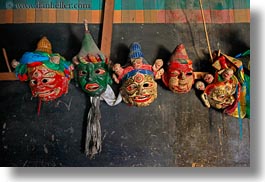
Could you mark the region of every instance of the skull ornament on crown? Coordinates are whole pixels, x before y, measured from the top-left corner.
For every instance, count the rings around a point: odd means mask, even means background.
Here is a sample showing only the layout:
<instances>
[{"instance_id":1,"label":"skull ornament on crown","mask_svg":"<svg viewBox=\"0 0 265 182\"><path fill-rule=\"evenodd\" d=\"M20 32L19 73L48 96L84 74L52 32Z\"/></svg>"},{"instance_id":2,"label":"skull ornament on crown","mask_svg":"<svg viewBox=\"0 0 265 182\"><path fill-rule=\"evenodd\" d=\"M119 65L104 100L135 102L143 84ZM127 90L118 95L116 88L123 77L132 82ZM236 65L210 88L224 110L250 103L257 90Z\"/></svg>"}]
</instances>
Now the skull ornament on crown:
<instances>
[{"instance_id":1,"label":"skull ornament on crown","mask_svg":"<svg viewBox=\"0 0 265 182\"><path fill-rule=\"evenodd\" d=\"M67 61L61 56L57 53L53 54L52 51L52 47L50 41L44 36L38 43L35 52L28 52L24 53L19 63L15 60L12 61L12 66L15 67L15 71L17 76L21 81L25 81L29 80L29 84L33 97L37 97L43 101L50 101L56 99L64 94L68 93L68 87L70 80L73 76L73 67L70 62Z\"/></svg>"},{"instance_id":2,"label":"skull ornament on crown","mask_svg":"<svg viewBox=\"0 0 265 182\"><path fill-rule=\"evenodd\" d=\"M188 56L185 48L183 44L179 44L175 49L175 50L170 59L168 63L168 67L166 72L162 77L163 82L172 92L177 93L186 93L190 91L194 82L194 77L192 63Z\"/></svg>"},{"instance_id":3,"label":"skull ornament on crown","mask_svg":"<svg viewBox=\"0 0 265 182\"><path fill-rule=\"evenodd\" d=\"M156 79L160 79L164 72L162 67L164 62L160 59L156 59L154 66L149 65L145 59L144 59L140 43L135 42L130 45L129 61L130 63L128 67L122 68L120 64L115 64L113 67L114 75L113 73L113 78L116 83L121 83L122 85L120 89L120 92L124 102L130 105L137 106L141 107L150 105L157 97L157 86Z\"/></svg>"}]
</instances>

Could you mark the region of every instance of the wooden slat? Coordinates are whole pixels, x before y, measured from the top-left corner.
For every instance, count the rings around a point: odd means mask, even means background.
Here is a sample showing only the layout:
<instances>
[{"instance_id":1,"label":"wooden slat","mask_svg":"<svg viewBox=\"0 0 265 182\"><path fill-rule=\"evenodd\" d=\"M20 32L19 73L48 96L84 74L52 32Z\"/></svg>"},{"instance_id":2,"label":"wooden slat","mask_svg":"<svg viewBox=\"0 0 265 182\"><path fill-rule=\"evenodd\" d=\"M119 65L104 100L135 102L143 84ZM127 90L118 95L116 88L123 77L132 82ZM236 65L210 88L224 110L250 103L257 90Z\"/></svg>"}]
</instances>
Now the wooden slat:
<instances>
[{"instance_id":1,"label":"wooden slat","mask_svg":"<svg viewBox=\"0 0 265 182\"><path fill-rule=\"evenodd\" d=\"M63 9L58 9L56 10L56 14L57 20L56 18L56 23L63 23L68 20L69 16L69 14L66 14Z\"/></svg>"},{"instance_id":2,"label":"wooden slat","mask_svg":"<svg viewBox=\"0 0 265 182\"><path fill-rule=\"evenodd\" d=\"M158 23L158 21L159 11L157 10L145 10L144 13L144 22L147 23ZM161 20L164 21L166 20Z\"/></svg>"},{"instance_id":3,"label":"wooden slat","mask_svg":"<svg viewBox=\"0 0 265 182\"><path fill-rule=\"evenodd\" d=\"M13 23L13 10L0 10L0 24Z\"/></svg>"},{"instance_id":4,"label":"wooden slat","mask_svg":"<svg viewBox=\"0 0 265 182\"><path fill-rule=\"evenodd\" d=\"M110 55L111 48L112 34L113 21L114 7L114 0L106 0L105 2L104 17L103 26L102 37L101 46L101 50L108 58Z\"/></svg>"},{"instance_id":5,"label":"wooden slat","mask_svg":"<svg viewBox=\"0 0 265 182\"><path fill-rule=\"evenodd\" d=\"M26 11L23 9L16 9L14 10L13 11L13 23L25 23L26 21Z\"/></svg>"},{"instance_id":6,"label":"wooden slat","mask_svg":"<svg viewBox=\"0 0 265 182\"><path fill-rule=\"evenodd\" d=\"M36 12L36 23L56 23L57 19L56 18L56 9L37 9L35 10Z\"/></svg>"},{"instance_id":7,"label":"wooden slat","mask_svg":"<svg viewBox=\"0 0 265 182\"><path fill-rule=\"evenodd\" d=\"M122 23L130 23L131 22L130 17L130 11L132 10L122 10L121 13L121 19Z\"/></svg>"},{"instance_id":8,"label":"wooden slat","mask_svg":"<svg viewBox=\"0 0 265 182\"><path fill-rule=\"evenodd\" d=\"M165 10L159 10L157 14L157 23L166 23L166 14Z\"/></svg>"},{"instance_id":9,"label":"wooden slat","mask_svg":"<svg viewBox=\"0 0 265 182\"><path fill-rule=\"evenodd\" d=\"M122 23L135 23L136 17L137 16L136 13L136 8L139 3L139 1L127 0L129 1L123 1L121 2L122 14L121 13L122 19Z\"/></svg>"},{"instance_id":10,"label":"wooden slat","mask_svg":"<svg viewBox=\"0 0 265 182\"><path fill-rule=\"evenodd\" d=\"M77 23L78 21L78 10L72 10L71 9L70 14L69 22L65 22L68 23Z\"/></svg>"},{"instance_id":11,"label":"wooden slat","mask_svg":"<svg viewBox=\"0 0 265 182\"><path fill-rule=\"evenodd\" d=\"M122 23L122 11L120 10L115 10L114 13L113 22L116 23Z\"/></svg>"},{"instance_id":12,"label":"wooden slat","mask_svg":"<svg viewBox=\"0 0 265 182\"><path fill-rule=\"evenodd\" d=\"M136 17L135 18L136 22L134 23L145 23L144 16L144 10L136 10Z\"/></svg>"},{"instance_id":13,"label":"wooden slat","mask_svg":"<svg viewBox=\"0 0 265 182\"><path fill-rule=\"evenodd\" d=\"M92 13L91 19L92 17L91 22L91 23L95 23L96 24L101 23L101 21L102 11L98 10L92 10L91 14Z\"/></svg>"},{"instance_id":14,"label":"wooden slat","mask_svg":"<svg viewBox=\"0 0 265 182\"><path fill-rule=\"evenodd\" d=\"M86 19L88 23L92 23L92 11L80 10L78 12L78 23L82 23L84 20L85 19Z\"/></svg>"},{"instance_id":15,"label":"wooden slat","mask_svg":"<svg viewBox=\"0 0 265 182\"><path fill-rule=\"evenodd\" d=\"M26 12L26 23L35 23L36 19L36 14L35 9L27 9Z\"/></svg>"},{"instance_id":16,"label":"wooden slat","mask_svg":"<svg viewBox=\"0 0 265 182\"><path fill-rule=\"evenodd\" d=\"M0 80L2 81L7 80L5 81L10 80L18 80L18 79L15 74L16 73L10 72L4 72L0 73Z\"/></svg>"},{"instance_id":17,"label":"wooden slat","mask_svg":"<svg viewBox=\"0 0 265 182\"><path fill-rule=\"evenodd\" d=\"M0 24L13 23L77 23L81 23L84 19L88 19L88 23L93 23L98 24L102 22L102 10L82 10L60 9L16 9L14 10L0 10ZM181 9L165 10L143 10L139 9L133 10L124 9L122 10L114 10L114 23L187 23L187 21L194 23L202 23L202 19L200 14L200 10L191 10L187 9L179 10ZM250 9L238 9L230 10L232 9L226 10L204 9L206 23L213 23L217 24L230 23L250 23Z\"/></svg>"},{"instance_id":18,"label":"wooden slat","mask_svg":"<svg viewBox=\"0 0 265 182\"><path fill-rule=\"evenodd\" d=\"M234 12L234 22L240 23L243 22L243 23L246 22L250 22L250 10L248 9L235 9Z\"/></svg>"}]
</instances>

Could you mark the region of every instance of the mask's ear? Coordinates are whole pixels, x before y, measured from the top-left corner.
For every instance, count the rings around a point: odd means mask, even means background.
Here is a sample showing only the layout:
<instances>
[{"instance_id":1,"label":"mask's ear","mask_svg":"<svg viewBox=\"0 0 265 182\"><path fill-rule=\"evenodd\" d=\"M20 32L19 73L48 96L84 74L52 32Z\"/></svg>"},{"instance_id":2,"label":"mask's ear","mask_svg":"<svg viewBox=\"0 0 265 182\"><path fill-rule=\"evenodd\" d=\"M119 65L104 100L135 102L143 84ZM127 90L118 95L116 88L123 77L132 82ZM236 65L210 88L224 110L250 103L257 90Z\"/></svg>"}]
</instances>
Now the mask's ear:
<instances>
[{"instance_id":1,"label":"mask's ear","mask_svg":"<svg viewBox=\"0 0 265 182\"><path fill-rule=\"evenodd\" d=\"M80 62L77 56L74 56L72 59L73 64L76 66L80 63Z\"/></svg>"},{"instance_id":2,"label":"mask's ear","mask_svg":"<svg viewBox=\"0 0 265 182\"><path fill-rule=\"evenodd\" d=\"M201 97L203 101L206 106L206 107L210 108L210 104L206 93L203 93L201 96Z\"/></svg>"},{"instance_id":3,"label":"mask's ear","mask_svg":"<svg viewBox=\"0 0 265 182\"><path fill-rule=\"evenodd\" d=\"M14 69L15 68L20 64L18 61L15 60L17 59L13 59L11 63L11 65Z\"/></svg>"}]
</instances>

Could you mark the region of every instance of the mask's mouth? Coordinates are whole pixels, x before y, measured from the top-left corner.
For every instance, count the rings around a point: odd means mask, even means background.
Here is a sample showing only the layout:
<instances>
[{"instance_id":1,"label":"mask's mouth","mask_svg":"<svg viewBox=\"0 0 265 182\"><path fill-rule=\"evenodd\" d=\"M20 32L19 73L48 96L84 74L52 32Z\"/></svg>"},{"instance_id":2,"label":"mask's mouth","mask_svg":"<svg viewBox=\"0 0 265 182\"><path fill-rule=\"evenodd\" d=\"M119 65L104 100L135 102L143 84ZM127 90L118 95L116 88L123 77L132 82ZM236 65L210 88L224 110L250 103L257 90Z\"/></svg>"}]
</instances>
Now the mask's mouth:
<instances>
[{"instance_id":1,"label":"mask's mouth","mask_svg":"<svg viewBox=\"0 0 265 182\"><path fill-rule=\"evenodd\" d=\"M37 96L41 98L46 98L52 95L58 95L60 91L60 88L57 88L49 90L38 91L33 95Z\"/></svg>"},{"instance_id":2,"label":"mask's mouth","mask_svg":"<svg viewBox=\"0 0 265 182\"><path fill-rule=\"evenodd\" d=\"M151 99L151 95L139 95L134 97L133 96L133 100L136 102L140 102L140 103L149 101Z\"/></svg>"},{"instance_id":3,"label":"mask's mouth","mask_svg":"<svg viewBox=\"0 0 265 182\"><path fill-rule=\"evenodd\" d=\"M87 84L85 85L85 89L90 92L92 92L96 91L99 87L100 86L96 83L90 83L92 84Z\"/></svg>"},{"instance_id":4,"label":"mask's mouth","mask_svg":"<svg viewBox=\"0 0 265 182\"><path fill-rule=\"evenodd\" d=\"M185 93L189 91L190 89L188 86L188 84L180 84L177 86L172 86L171 89L173 91L175 91L179 93Z\"/></svg>"},{"instance_id":5,"label":"mask's mouth","mask_svg":"<svg viewBox=\"0 0 265 182\"><path fill-rule=\"evenodd\" d=\"M177 86L173 86L172 88L177 89L187 89L188 85L187 83L183 84L179 83Z\"/></svg>"}]
</instances>

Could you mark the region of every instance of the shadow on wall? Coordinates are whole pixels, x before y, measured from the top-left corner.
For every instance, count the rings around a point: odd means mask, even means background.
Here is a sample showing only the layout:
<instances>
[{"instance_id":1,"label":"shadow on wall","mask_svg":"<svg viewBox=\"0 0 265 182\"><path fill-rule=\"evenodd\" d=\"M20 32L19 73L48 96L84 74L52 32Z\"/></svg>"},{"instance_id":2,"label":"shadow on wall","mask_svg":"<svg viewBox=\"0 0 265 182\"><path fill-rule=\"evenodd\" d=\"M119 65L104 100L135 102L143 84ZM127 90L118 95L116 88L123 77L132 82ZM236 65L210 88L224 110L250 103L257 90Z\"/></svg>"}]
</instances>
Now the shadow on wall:
<instances>
[{"instance_id":1,"label":"shadow on wall","mask_svg":"<svg viewBox=\"0 0 265 182\"><path fill-rule=\"evenodd\" d=\"M228 43L226 44L232 43L233 46L232 47L228 53L226 54L233 56L246 51L251 48L245 43L247 42L244 42L241 36L242 36L242 33L239 32L235 30L234 31L229 33L228 36L228 38L224 40Z\"/></svg>"},{"instance_id":2,"label":"shadow on wall","mask_svg":"<svg viewBox=\"0 0 265 182\"><path fill-rule=\"evenodd\" d=\"M115 48L114 46L114 51L112 55L111 54L111 59L113 62L113 64L118 63L122 65L122 66L126 65L127 61L128 61L128 57L130 50L128 46L122 43L119 43Z\"/></svg>"}]
</instances>

